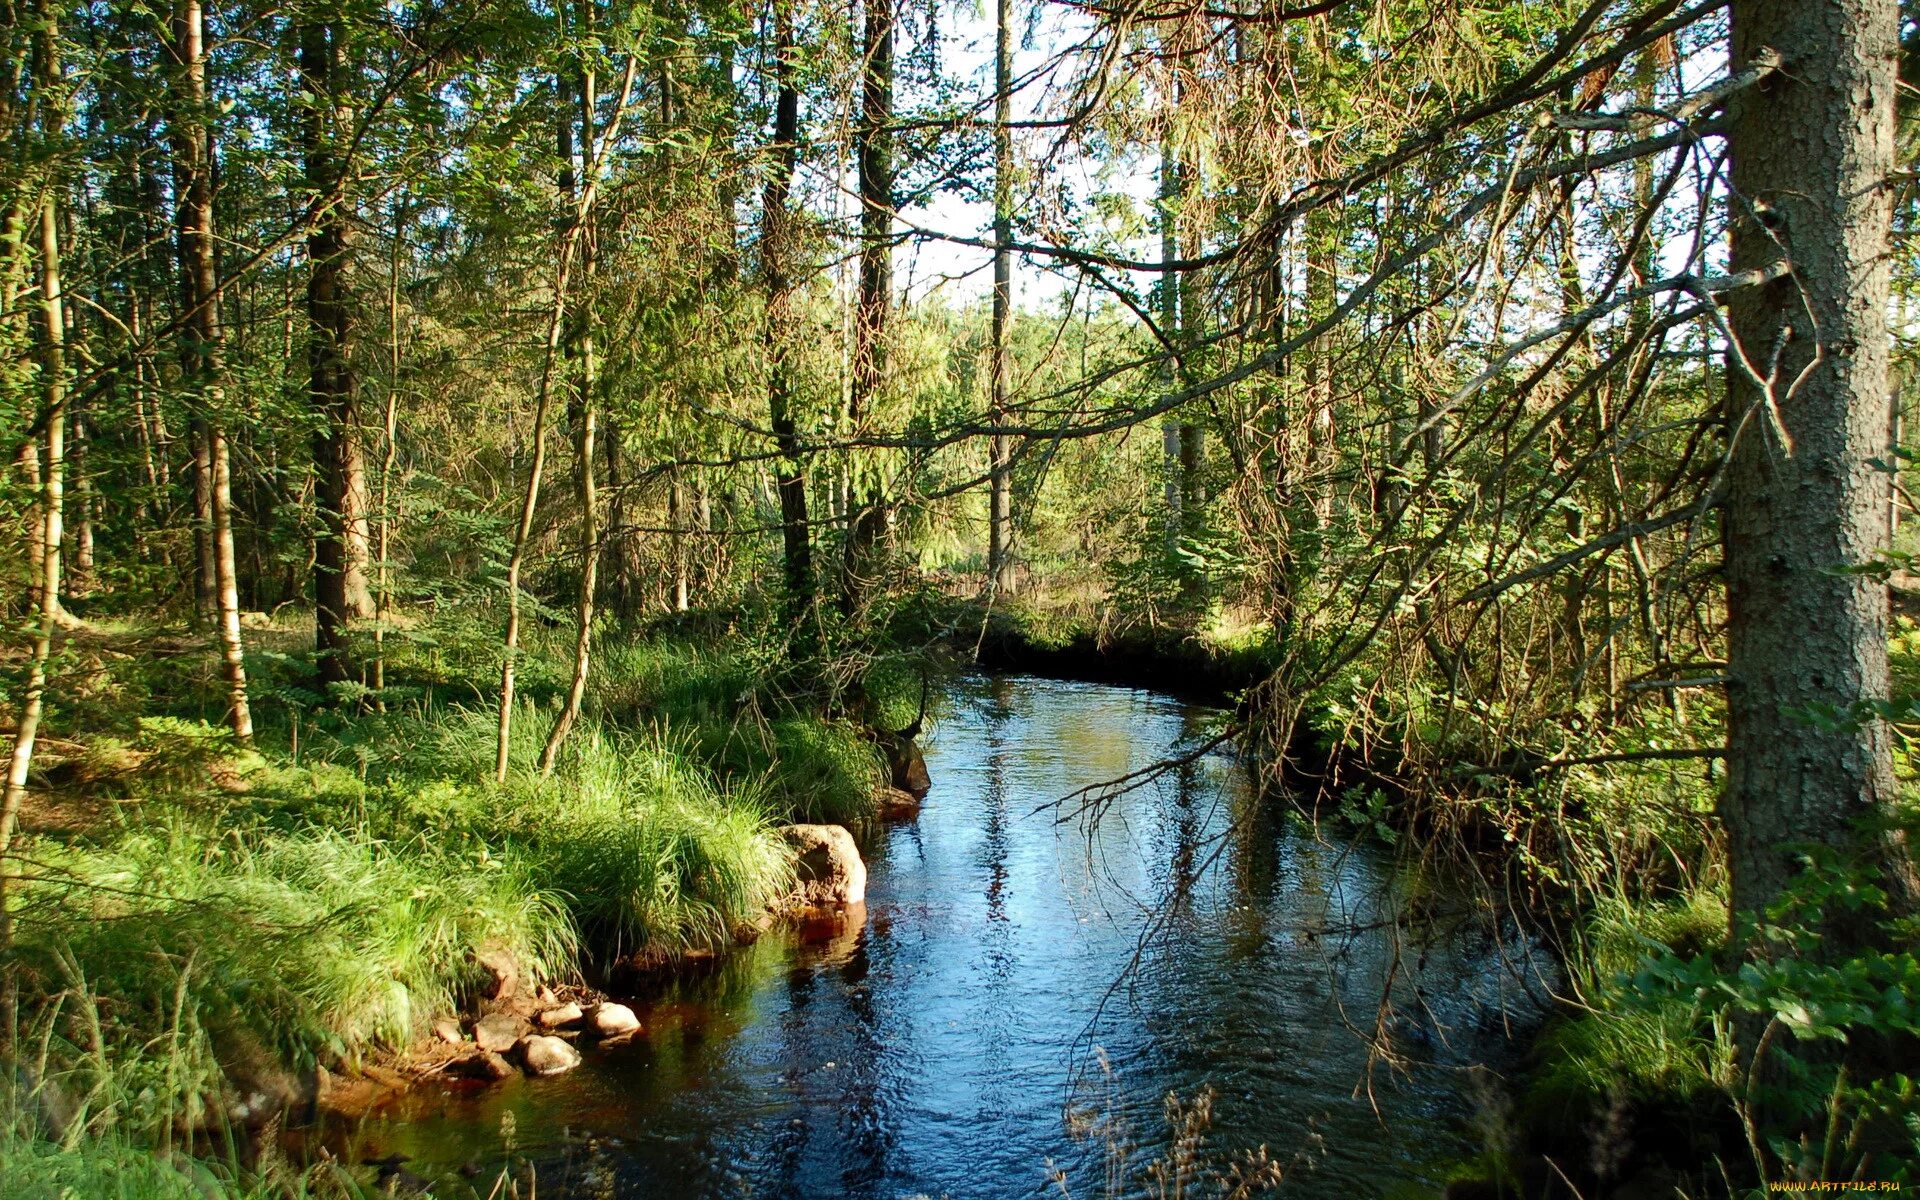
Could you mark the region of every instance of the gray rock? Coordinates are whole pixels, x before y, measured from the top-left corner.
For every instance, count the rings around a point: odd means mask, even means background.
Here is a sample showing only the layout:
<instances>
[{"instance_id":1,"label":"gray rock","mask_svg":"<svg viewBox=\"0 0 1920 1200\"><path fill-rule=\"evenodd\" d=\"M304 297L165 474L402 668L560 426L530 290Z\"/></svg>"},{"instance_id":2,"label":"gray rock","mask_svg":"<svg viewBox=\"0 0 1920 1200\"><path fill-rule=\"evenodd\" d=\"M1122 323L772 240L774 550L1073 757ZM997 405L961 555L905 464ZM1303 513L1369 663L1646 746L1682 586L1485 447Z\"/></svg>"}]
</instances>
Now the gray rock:
<instances>
[{"instance_id":1,"label":"gray rock","mask_svg":"<svg viewBox=\"0 0 1920 1200\"><path fill-rule=\"evenodd\" d=\"M595 1034L604 1037L614 1037L632 1033L640 1029L641 1024L634 1012L627 1006L610 1002L597 1005L588 1016L589 1026Z\"/></svg>"},{"instance_id":2,"label":"gray rock","mask_svg":"<svg viewBox=\"0 0 1920 1200\"><path fill-rule=\"evenodd\" d=\"M474 1024L473 1031L475 1041L482 1050L503 1053L513 1048L525 1030L525 1023L519 1018L507 1013L494 1013L483 1017Z\"/></svg>"},{"instance_id":3,"label":"gray rock","mask_svg":"<svg viewBox=\"0 0 1920 1200\"><path fill-rule=\"evenodd\" d=\"M584 1014L580 1004L570 1002L563 1005L540 1012L535 1019L535 1023L544 1029L554 1029L577 1024L582 1020Z\"/></svg>"},{"instance_id":4,"label":"gray rock","mask_svg":"<svg viewBox=\"0 0 1920 1200\"><path fill-rule=\"evenodd\" d=\"M538 1076L554 1075L577 1067L581 1061L579 1053L563 1039L547 1035L529 1035L519 1042L522 1061L529 1073Z\"/></svg>"},{"instance_id":5,"label":"gray rock","mask_svg":"<svg viewBox=\"0 0 1920 1200\"><path fill-rule=\"evenodd\" d=\"M818 824L796 824L781 827L780 832L794 849L798 887L795 899L803 905L849 905L863 903L867 872L851 834L842 826Z\"/></svg>"}]
</instances>

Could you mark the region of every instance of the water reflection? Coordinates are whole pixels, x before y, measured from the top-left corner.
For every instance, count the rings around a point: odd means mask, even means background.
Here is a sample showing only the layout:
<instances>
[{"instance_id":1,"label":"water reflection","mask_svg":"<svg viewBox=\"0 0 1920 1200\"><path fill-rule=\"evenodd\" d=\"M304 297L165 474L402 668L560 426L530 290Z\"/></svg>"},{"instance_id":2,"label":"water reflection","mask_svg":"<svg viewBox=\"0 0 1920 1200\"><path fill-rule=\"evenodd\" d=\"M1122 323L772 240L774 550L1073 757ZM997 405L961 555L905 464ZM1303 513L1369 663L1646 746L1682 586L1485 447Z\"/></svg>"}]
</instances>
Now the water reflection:
<instances>
[{"instance_id":1,"label":"water reflection","mask_svg":"<svg viewBox=\"0 0 1920 1200\"><path fill-rule=\"evenodd\" d=\"M1286 1192L1303 1196L1369 1194L1434 1184L1435 1162L1470 1146L1468 1082L1457 1069L1384 1070L1369 1052L1383 992L1410 1003L1419 987L1442 1031L1416 1052L1455 1065L1503 1054L1499 1009L1516 991L1509 938L1405 949L1392 921L1411 885L1374 846L1324 843L1256 799L1229 757L1207 753L1111 801L1100 817L1047 806L1076 789L1137 770L1210 736L1218 715L1147 692L1019 678L991 678L958 687L927 748L936 786L917 822L883 831L871 843L868 911L772 936L637 1003L647 1032L568 1075L472 1092L420 1092L396 1112L342 1134L349 1153L407 1155L420 1174L490 1167L506 1158L501 1128L510 1122L517 1153L536 1160L542 1197L1024 1197L1042 1194L1049 1161L1067 1173L1075 1196L1101 1196L1108 1148L1070 1136L1062 1112L1081 1103L1152 1155L1163 1140L1162 1098L1215 1085L1213 1143L1300 1159ZM1449 902L1440 885L1420 881L1430 906Z\"/></svg>"}]
</instances>

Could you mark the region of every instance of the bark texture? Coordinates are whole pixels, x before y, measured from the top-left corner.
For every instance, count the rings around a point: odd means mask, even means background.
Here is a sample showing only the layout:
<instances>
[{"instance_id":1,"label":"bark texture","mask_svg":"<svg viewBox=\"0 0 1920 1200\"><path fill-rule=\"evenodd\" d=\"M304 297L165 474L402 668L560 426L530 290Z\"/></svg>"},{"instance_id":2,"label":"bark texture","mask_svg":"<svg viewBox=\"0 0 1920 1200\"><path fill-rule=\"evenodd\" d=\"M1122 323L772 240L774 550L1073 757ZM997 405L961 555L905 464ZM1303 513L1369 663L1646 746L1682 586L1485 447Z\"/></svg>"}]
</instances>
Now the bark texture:
<instances>
[{"instance_id":1,"label":"bark texture","mask_svg":"<svg viewBox=\"0 0 1920 1200\"><path fill-rule=\"evenodd\" d=\"M178 203L177 238L183 319L180 336L181 373L197 394L195 466L204 473L206 524L203 540L212 576L212 606L228 697L228 723L237 740L250 741L253 731L245 669L232 516L231 458L224 422L225 372L220 315L214 208L212 141L206 86L206 51L203 10L199 0L182 0L174 12L175 104L171 119Z\"/></svg>"},{"instance_id":2,"label":"bark texture","mask_svg":"<svg viewBox=\"0 0 1920 1200\"><path fill-rule=\"evenodd\" d=\"M1885 546L1889 477L1868 462L1884 455L1888 421L1889 174L1894 167L1896 0L1740 0L1732 6L1732 61L1748 62L1765 46L1781 52L1786 66L1730 104L1731 181L1736 194L1731 268L1738 273L1787 257L1792 274L1733 294L1728 313L1737 344L1729 354L1727 419L1732 453L1725 494L1725 550L1729 613L1729 782L1723 801L1735 911L1760 911L1781 893L1798 869L1793 847L1813 843L1869 857L1900 893L1911 879L1903 845L1889 835L1857 832L1894 798L1888 733L1882 722L1810 721L1808 710L1847 713L1888 694L1888 588L1873 576L1836 570L1871 563ZM1835 916L1828 948L1841 955L1874 933Z\"/></svg>"},{"instance_id":3,"label":"bark texture","mask_svg":"<svg viewBox=\"0 0 1920 1200\"><path fill-rule=\"evenodd\" d=\"M894 0L866 0L864 16L864 67L862 75L862 117L858 135L858 182L862 208L859 290L854 329L855 340L849 398L849 427L856 437L870 419L885 386L892 305L892 234L894 199L893 140L891 130L893 87ZM851 486L841 607L849 614L858 612L882 567L879 554L885 522L884 500L873 465L862 467L855 461Z\"/></svg>"},{"instance_id":4,"label":"bark texture","mask_svg":"<svg viewBox=\"0 0 1920 1200\"><path fill-rule=\"evenodd\" d=\"M766 302L769 421L781 456L777 462L776 486L780 505L785 589L789 616L797 618L811 612L815 600L805 461L798 434L795 412L796 271L798 216L791 210L791 191L798 159L799 95L793 15L790 4L782 0L774 5L776 94L770 168L764 192L761 256Z\"/></svg>"}]
</instances>

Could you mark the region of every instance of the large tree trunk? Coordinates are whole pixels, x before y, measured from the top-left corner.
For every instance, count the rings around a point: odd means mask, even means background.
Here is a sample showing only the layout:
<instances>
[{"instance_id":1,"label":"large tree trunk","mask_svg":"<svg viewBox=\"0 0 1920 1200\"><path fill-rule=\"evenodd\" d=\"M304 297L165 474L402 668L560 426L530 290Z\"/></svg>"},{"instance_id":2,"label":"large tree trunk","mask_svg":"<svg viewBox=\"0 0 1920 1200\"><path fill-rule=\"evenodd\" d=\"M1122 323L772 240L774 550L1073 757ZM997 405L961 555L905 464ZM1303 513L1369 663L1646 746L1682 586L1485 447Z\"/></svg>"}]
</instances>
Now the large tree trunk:
<instances>
[{"instance_id":1,"label":"large tree trunk","mask_svg":"<svg viewBox=\"0 0 1920 1200\"><path fill-rule=\"evenodd\" d=\"M859 436L885 386L892 301L892 245L894 173L891 130L893 83L894 0L866 0L862 119L858 134L858 185L862 205L860 271L849 404L849 431ZM842 596L843 611L858 613L880 570L879 556L884 522L884 502L874 467L860 468L856 449L849 502Z\"/></svg>"},{"instance_id":2,"label":"large tree trunk","mask_svg":"<svg viewBox=\"0 0 1920 1200\"><path fill-rule=\"evenodd\" d=\"M358 398L350 360L352 313L345 280L351 248L343 163L338 156L340 73L344 50L336 25L314 22L300 27L299 68L308 107L303 119L306 183L322 210L308 238L309 399L324 422L314 438L317 504L321 525L315 547L316 655L323 684L344 684L352 678L348 640L349 621L373 612L366 567L368 543L365 472L359 440Z\"/></svg>"},{"instance_id":3,"label":"large tree trunk","mask_svg":"<svg viewBox=\"0 0 1920 1200\"><path fill-rule=\"evenodd\" d=\"M1011 104L1011 0L996 0L994 233L990 384L992 390L990 420L994 430L989 441L990 499L988 573L989 592L997 596L1012 596L1018 587L1015 566L1015 528L1012 490L1013 440L1001 430L1007 421L1011 379L1008 342L1011 316L1010 254L1012 201Z\"/></svg>"},{"instance_id":4,"label":"large tree trunk","mask_svg":"<svg viewBox=\"0 0 1920 1200\"><path fill-rule=\"evenodd\" d=\"M1864 706L1889 697L1887 584L1854 569L1872 564L1886 547L1889 476L1870 462L1884 455L1889 419L1887 323L1897 8L1895 0L1736 0L1731 9L1732 61L1743 64L1769 46L1782 54L1785 67L1731 101L1729 115L1733 223L1731 266L1736 273L1790 261L1790 275L1731 293L1726 418L1732 444L1723 509L1728 611L1728 783L1722 801L1735 923L1765 912L1793 886L1802 846L1824 847L1886 888L1898 910L1911 911L1915 891L1907 847L1884 820L1896 802L1888 728ZM1887 945L1879 912L1827 905L1817 953L1832 962ZM1801 1060L1842 1058L1855 1081L1871 1079L1893 1065L1871 1037L1854 1037L1845 1047L1796 1042L1792 1053ZM1743 1021L1735 1035L1753 1079L1779 1081L1787 1075L1761 1019ZM1828 1119L1783 1106L1771 1087L1756 1095L1754 1119L1778 1132L1819 1137ZM1753 942L1748 954L1773 955L1779 946Z\"/></svg>"},{"instance_id":5,"label":"large tree trunk","mask_svg":"<svg viewBox=\"0 0 1920 1200\"><path fill-rule=\"evenodd\" d=\"M228 720L235 737L245 743L253 733L244 660L233 533L230 456L224 426L224 377L214 221L212 140L207 102L204 18L200 0L182 0L174 15L176 93L172 124L178 205L177 236L183 318L180 339L182 373L189 387L197 391L197 427L196 464L204 474L208 526L204 532L212 569L213 606L228 696Z\"/></svg>"},{"instance_id":6,"label":"large tree trunk","mask_svg":"<svg viewBox=\"0 0 1920 1200\"><path fill-rule=\"evenodd\" d=\"M796 266L798 217L789 206L798 155L799 90L796 77L798 48L795 42L790 0L774 0L776 97L770 167L763 198L762 269L765 290L769 420L780 455L776 468L776 483L781 511L784 573L788 617L810 620L815 599L808 506L806 461L799 440L795 416Z\"/></svg>"},{"instance_id":7,"label":"large tree trunk","mask_svg":"<svg viewBox=\"0 0 1920 1200\"><path fill-rule=\"evenodd\" d=\"M1742 210L1732 229L1732 267L1737 273L1788 258L1792 275L1732 294L1728 316L1738 344L1729 356L1727 417L1733 443L1724 510L1729 616L1729 781L1724 800L1735 911L1759 913L1781 894L1797 870L1794 844L1818 843L1867 858L1899 893L1911 880L1903 844L1859 827L1885 812L1894 797L1887 727L1879 720L1814 721L1801 714L1825 709L1848 713L1888 694L1888 588L1875 576L1841 570L1872 563L1885 547L1889 476L1869 462L1884 455L1889 418L1887 320L1897 5L1894 0L1739 0L1732 7L1733 62L1745 63L1766 46L1782 54L1786 67L1732 100L1730 112L1731 183ZM1833 950L1840 953L1874 934L1836 915ZM1763 388L1754 371L1773 375Z\"/></svg>"}]
</instances>

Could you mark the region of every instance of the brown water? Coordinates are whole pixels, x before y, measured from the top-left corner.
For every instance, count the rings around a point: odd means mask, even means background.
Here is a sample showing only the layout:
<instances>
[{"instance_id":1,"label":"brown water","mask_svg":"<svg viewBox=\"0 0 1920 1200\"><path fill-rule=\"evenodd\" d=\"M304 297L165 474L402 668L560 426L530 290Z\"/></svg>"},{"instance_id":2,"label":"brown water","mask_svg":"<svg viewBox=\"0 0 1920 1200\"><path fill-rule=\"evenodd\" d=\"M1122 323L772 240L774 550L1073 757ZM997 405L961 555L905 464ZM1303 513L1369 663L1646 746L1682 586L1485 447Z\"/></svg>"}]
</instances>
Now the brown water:
<instances>
[{"instance_id":1,"label":"brown water","mask_svg":"<svg viewBox=\"0 0 1920 1200\"><path fill-rule=\"evenodd\" d=\"M1433 1195L1447 1161L1476 1151L1474 1063L1511 1060L1510 1027L1524 1029L1541 986L1517 963L1513 945L1471 925L1421 941L1390 919L1414 901L1426 912L1463 908L1441 887L1407 878L1388 849L1255 810L1237 764L1216 753L1117 800L1100 816L1057 822L1049 801L1143 766L1206 735L1219 715L1151 692L1021 677L966 680L954 689L926 747L935 786L918 821L877 831L866 848L871 874L865 919L778 932L635 1002L647 1032L629 1045L592 1050L574 1073L474 1090L421 1088L396 1109L334 1134L335 1144L363 1161L401 1154L408 1172L433 1179L460 1172L486 1186L506 1166L534 1174L544 1200L670 1197L1027 1197L1047 1194L1049 1169L1064 1170L1073 1197L1104 1196L1117 1153L1129 1174L1165 1150L1164 1096L1216 1088L1209 1148L1220 1153L1262 1145L1291 1167L1283 1195L1328 1196ZM1398 1048L1414 1059L1403 1072L1370 1059L1368 1042L1390 974ZM1109 1131L1089 1138L1069 1110Z\"/></svg>"}]
</instances>

